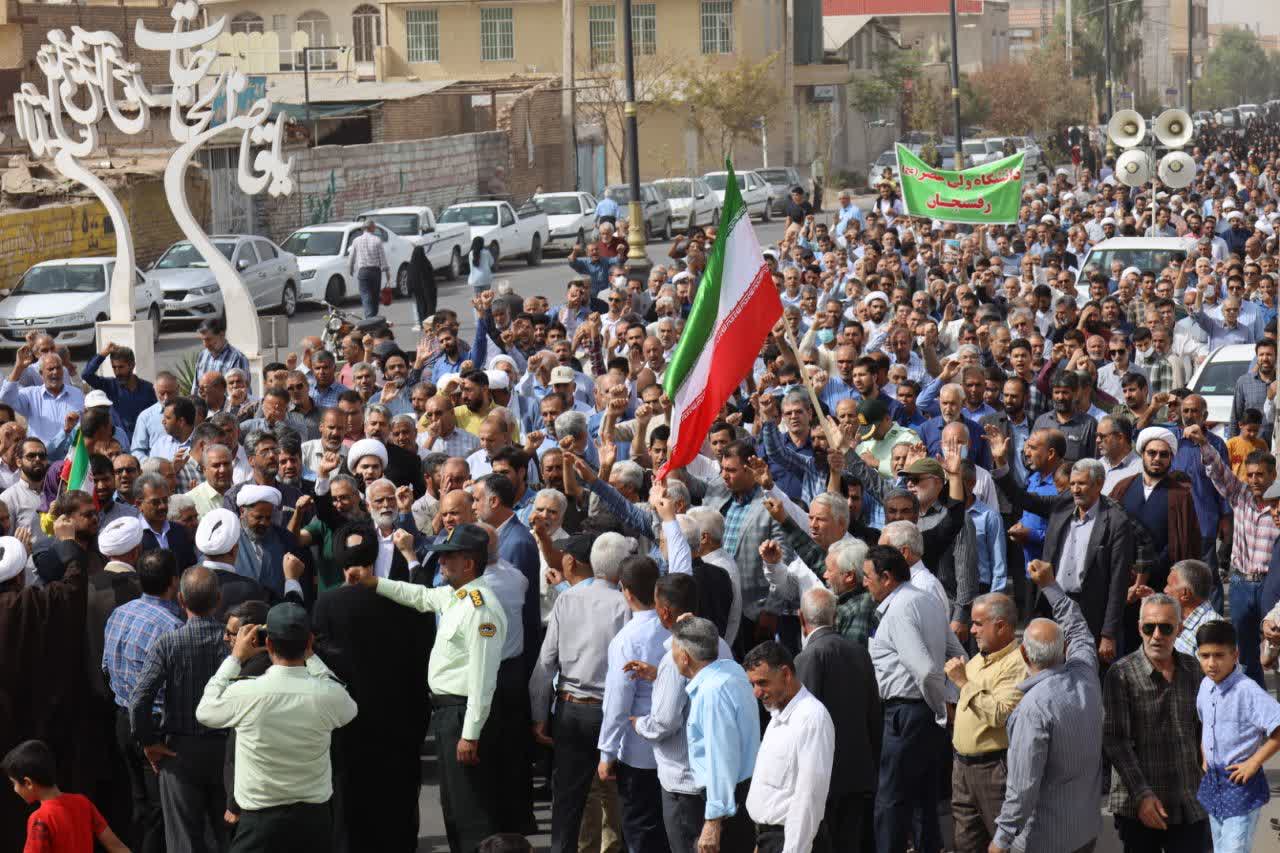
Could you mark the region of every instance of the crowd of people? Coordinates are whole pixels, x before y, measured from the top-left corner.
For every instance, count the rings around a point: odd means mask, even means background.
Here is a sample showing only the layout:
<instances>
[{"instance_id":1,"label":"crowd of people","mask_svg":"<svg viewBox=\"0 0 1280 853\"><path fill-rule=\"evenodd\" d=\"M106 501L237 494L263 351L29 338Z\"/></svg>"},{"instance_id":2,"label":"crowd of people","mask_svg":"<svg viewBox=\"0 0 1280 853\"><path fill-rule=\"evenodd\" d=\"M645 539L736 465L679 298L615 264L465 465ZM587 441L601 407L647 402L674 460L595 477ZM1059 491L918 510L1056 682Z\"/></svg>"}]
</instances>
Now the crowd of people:
<instances>
[{"instance_id":1,"label":"crowd of people","mask_svg":"<svg viewBox=\"0 0 1280 853\"><path fill-rule=\"evenodd\" d=\"M715 242L715 228L691 229L651 271L630 268L621 210L569 262L557 293L514 293L509 282L476 279L471 320L440 308L411 336L374 323L325 350L315 337L256 377L217 319L202 322L195 379L137 375L132 352L110 344L81 366L49 336L32 333L0 385L0 747L17 797L0 798L3 849L187 851L416 851L423 744L433 741L448 847L459 852L529 849L536 798L549 797L551 848L557 853L815 851L1092 851L1108 808L1126 851L1249 851L1269 791L1261 765L1280 747L1280 709L1262 680L1280 655L1280 494L1271 442L1276 397L1277 129L1255 122L1241 135L1201 130L1196 183L1174 195L1121 188L1109 169L1044 172L1026 183L1019 224L968 228L907 216L891 184L865 209L845 190L825 213L794 189L781 242L764 250L784 311L691 463L656 481L670 452L672 407L662 383ZM1186 387L1198 365L1227 342L1252 346L1227 422L1210 424L1207 400ZM1157 234L1183 238L1183 252L1148 252L1148 266L1082 267L1086 249L1111 236L1144 234L1153 215Z\"/></svg>"}]
</instances>

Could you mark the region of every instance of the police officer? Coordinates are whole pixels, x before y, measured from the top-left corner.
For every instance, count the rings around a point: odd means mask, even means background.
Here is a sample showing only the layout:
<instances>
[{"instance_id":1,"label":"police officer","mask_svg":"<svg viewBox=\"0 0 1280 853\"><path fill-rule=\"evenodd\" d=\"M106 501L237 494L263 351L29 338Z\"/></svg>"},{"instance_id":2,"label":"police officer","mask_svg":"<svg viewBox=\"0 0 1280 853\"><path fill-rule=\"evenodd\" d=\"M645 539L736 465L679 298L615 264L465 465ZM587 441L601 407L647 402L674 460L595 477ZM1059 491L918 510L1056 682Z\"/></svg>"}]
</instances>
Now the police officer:
<instances>
[{"instance_id":1,"label":"police officer","mask_svg":"<svg viewBox=\"0 0 1280 853\"><path fill-rule=\"evenodd\" d=\"M507 627L506 615L483 577L489 546L488 533L474 524L456 525L444 540L427 547L440 554L439 567L448 586L430 588L413 583L381 579L366 569L352 569L347 577L404 606L439 614L439 624L428 667L428 685L432 693L432 729L436 741L442 778L441 801L450 849L456 853L474 852L482 840L498 831L499 770L498 727L491 710ZM393 542L414 569L418 559L412 555L412 536L406 531L395 531Z\"/></svg>"}]
</instances>

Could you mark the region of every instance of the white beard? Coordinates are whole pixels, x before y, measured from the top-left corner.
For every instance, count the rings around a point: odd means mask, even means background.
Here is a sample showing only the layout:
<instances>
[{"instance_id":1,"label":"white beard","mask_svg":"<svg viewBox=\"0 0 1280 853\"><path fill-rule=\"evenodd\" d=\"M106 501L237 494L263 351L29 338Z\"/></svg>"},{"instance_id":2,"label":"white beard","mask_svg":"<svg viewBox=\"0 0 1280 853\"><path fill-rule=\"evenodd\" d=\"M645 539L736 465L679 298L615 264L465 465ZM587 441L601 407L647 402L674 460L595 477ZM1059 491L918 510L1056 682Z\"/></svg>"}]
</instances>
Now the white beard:
<instances>
[{"instance_id":1,"label":"white beard","mask_svg":"<svg viewBox=\"0 0 1280 853\"><path fill-rule=\"evenodd\" d=\"M394 523L397 514L393 511L370 510L370 517L377 528L382 531L386 531L391 529Z\"/></svg>"}]
</instances>

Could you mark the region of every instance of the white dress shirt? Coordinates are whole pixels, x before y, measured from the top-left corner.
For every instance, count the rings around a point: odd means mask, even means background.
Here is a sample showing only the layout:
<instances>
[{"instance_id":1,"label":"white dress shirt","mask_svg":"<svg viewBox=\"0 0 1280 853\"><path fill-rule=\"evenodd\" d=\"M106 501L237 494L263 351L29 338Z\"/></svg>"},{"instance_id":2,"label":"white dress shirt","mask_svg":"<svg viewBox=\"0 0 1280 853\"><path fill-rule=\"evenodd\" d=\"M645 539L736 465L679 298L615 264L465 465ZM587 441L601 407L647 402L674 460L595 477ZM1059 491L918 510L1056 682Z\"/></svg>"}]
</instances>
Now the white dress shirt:
<instances>
[{"instance_id":1,"label":"white dress shirt","mask_svg":"<svg viewBox=\"0 0 1280 853\"><path fill-rule=\"evenodd\" d=\"M384 579L389 578L392 562L394 558L395 549L393 540L394 534L394 529L384 535L380 528L375 528L378 536L378 553L374 567L374 573L380 578Z\"/></svg>"},{"instance_id":2,"label":"white dress shirt","mask_svg":"<svg viewBox=\"0 0 1280 853\"><path fill-rule=\"evenodd\" d=\"M910 567L910 585L921 591L932 595L940 600L950 613L950 603L945 588L937 577L925 567L922 561L918 561Z\"/></svg>"},{"instance_id":3,"label":"white dress shirt","mask_svg":"<svg viewBox=\"0 0 1280 853\"><path fill-rule=\"evenodd\" d=\"M771 718L760 746L746 803L748 814L758 824L784 826L783 853L808 853L824 814L831 778L835 745L834 725L824 705L805 688L801 689L782 710L770 709Z\"/></svg>"}]
</instances>

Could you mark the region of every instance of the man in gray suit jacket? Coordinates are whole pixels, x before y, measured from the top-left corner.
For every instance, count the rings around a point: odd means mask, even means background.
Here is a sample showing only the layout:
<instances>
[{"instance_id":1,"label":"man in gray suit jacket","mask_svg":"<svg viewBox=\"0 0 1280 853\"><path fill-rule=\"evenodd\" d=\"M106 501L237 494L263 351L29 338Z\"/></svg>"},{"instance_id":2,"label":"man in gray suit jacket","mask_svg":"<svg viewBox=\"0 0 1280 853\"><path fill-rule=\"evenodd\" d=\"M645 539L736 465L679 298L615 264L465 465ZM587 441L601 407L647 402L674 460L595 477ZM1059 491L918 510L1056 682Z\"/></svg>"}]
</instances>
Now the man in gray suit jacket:
<instances>
[{"instance_id":1,"label":"man in gray suit jacket","mask_svg":"<svg viewBox=\"0 0 1280 853\"><path fill-rule=\"evenodd\" d=\"M1042 558L1056 568L1057 580L1069 597L1078 603L1098 647L1098 656L1106 665L1117 657L1124 632L1123 617L1130 580L1129 571L1137 556L1137 534L1133 521L1118 503L1102 495L1106 468L1096 459L1081 459L1072 466L1069 493L1047 497L1026 492L1007 464L1008 439L991 429L988 436L996 469L992 472L997 486L1017 509L1043 516L1048 520Z\"/></svg>"}]
</instances>

